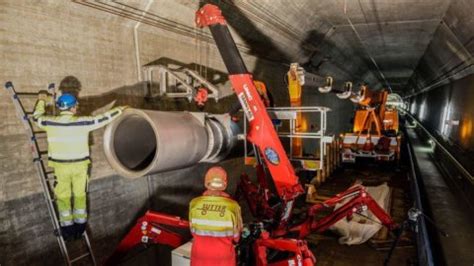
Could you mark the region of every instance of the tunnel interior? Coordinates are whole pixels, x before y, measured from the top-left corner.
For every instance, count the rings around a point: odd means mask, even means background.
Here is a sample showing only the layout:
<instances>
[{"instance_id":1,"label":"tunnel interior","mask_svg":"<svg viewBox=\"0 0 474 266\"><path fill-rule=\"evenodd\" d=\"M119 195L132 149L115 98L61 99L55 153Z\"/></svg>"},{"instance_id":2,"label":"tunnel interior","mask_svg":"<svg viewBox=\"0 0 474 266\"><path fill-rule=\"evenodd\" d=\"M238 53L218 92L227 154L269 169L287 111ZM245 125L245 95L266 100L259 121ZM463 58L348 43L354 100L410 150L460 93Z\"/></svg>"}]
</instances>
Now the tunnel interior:
<instances>
[{"instance_id":1,"label":"tunnel interior","mask_svg":"<svg viewBox=\"0 0 474 266\"><path fill-rule=\"evenodd\" d=\"M116 157L123 167L124 167L131 171L142 171L148 167L155 157L157 149L156 135L153 128L147 119L138 115L130 115L119 121L121 122L116 127L113 142L113 147L115 151Z\"/></svg>"},{"instance_id":2,"label":"tunnel interior","mask_svg":"<svg viewBox=\"0 0 474 266\"><path fill-rule=\"evenodd\" d=\"M55 82L61 92L75 91L79 97L81 114L92 115L109 106L127 105L144 110L204 112L223 114L237 101L227 77L227 71L208 29L197 30L194 21L196 9L207 3L217 4L221 9L248 70L254 78L265 83L277 107L290 105L286 78L289 64L297 62L308 72L323 80L328 74L334 78L334 88L341 88L347 80L353 83L355 93L361 84L375 91L386 90L400 95L407 117L412 116L406 126L419 125L402 138L416 138L413 154L423 156L419 166L430 178L441 172L446 176L421 181L428 189L423 200L430 203L427 195L435 195L430 212L439 213L434 225L450 232L450 238L439 237L437 229L430 228L432 238L450 248L436 251L437 256L459 261L446 265L473 265L472 251L460 254L474 242L471 223L456 223L474 214L474 76L474 6L471 0L312 0L290 1L281 0L235 1L224 0L176 1L143 0L137 1L28 1L5 0L0 3L2 24L0 38L5 64L0 65L0 81L13 81L18 92L34 93L45 89L45 84ZM90 154L92 159L88 197L89 231L99 262L103 262L147 208L187 218L188 202L205 191L201 180L211 164L202 163L130 180L114 170L103 151L103 130L90 133ZM10 95L0 89L0 117L3 123L0 129L0 221L5 221L0 228L0 265L58 265L63 262L46 208L44 197L30 153L30 139L24 139L25 131L16 117ZM159 76L156 70L153 84L148 84L143 68L160 64L191 69L208 78L217 72L220 78L215 82L223 94L219 102L210 100L203 108L185 99L170 98L156 94L159 89ZM132 115L121 120L115 131L112 144L118 164L128 171L136 173L147 169L163 146L159 147L154 129L142 116ZM328 132L335 135L351 132L356 106L348 100L342 100L332 95L319 93L317 87L305 85L302 92L302 106L328 106L332 111L328 113ZM396 171L389 165L366 164L368 168L384 170L367 172L359 167L344 169L334 175L339 185L336 192L330 182L317 191L323 195L330 196L351 185L361 175L368 183L398 178L405 182L410 165L406 164ZM348 266L356 260L361 265L382 265L384 252L380 252L373 258L373 250L366 246L341 247L335 240L318 244L316 255L323 266L345 257ZM218 163L228 170L230 183L229 194L233 193L242 171L253 174L254 169L242 163L243 145ZM152 251L147 258L134 265L161 265ZM319 148L313 142L304 141L304 153L312 153ZM305 115L309 129L318 129L318 120ZM402 255L393 265L409 264ZM32 99L24 108L32 109L36 100ZM153 88L154 95L150 94L144 84ZM48 146L43 138L42 148Z\"/></svg>"}]
</instances>

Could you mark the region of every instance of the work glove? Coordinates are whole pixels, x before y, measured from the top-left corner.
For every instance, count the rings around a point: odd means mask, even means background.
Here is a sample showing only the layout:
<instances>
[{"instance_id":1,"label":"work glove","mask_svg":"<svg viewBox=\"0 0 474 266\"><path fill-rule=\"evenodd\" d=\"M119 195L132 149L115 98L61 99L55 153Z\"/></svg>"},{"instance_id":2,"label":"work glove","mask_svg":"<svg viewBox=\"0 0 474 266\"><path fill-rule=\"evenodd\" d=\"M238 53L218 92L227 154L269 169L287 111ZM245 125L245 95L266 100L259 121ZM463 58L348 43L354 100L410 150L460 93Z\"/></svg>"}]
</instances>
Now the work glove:
<instances>
[{"instance_id":1,"label":"work glove","mask_svg":"<svg viewBox=\"0 0 474 266\"><path fill-rule=\"evenodd\" d=\"M46 91L43 90L38 93L38 100L40 100L44 101L47 106L52 105L54 104L54 100L51 94L50 94Z\"/></svg>"}]
</instances>

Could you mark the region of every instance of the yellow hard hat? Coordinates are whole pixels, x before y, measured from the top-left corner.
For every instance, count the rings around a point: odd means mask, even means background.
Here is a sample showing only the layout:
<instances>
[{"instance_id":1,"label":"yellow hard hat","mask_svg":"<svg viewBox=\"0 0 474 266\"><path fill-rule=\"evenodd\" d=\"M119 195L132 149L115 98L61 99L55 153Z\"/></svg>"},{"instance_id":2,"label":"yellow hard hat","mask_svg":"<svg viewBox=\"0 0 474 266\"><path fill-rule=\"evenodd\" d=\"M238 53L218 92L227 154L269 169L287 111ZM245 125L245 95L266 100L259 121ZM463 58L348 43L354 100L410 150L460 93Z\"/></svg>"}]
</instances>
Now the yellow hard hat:
<instances>
[{"instance_id":1,"label":"yellow hard hat","mask_svg":"<svg viewBox=\"0 0 474 266\"><path fill-rule=\"evenodd\" d=\"M218 166L214 166L209 169L206 173L205 178L205 187L210 190L217 190L222 191L226 189L227 185L227 174L225 170L222 167Z\"/></svg>"}]
</instances>

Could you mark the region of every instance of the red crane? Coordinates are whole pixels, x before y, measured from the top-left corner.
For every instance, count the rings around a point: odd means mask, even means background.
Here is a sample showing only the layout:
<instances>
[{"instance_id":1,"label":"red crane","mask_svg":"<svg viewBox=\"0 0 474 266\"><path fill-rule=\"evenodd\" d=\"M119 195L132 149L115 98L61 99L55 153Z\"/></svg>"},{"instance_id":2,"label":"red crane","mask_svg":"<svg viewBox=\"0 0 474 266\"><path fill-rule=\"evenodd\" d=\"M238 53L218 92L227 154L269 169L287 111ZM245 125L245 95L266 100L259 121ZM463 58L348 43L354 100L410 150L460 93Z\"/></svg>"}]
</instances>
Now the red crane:
<instances>
[{"instance_id":1,"label":"red crane","mask_svg":"<svg viewBox=\"0 0 474 266\"><path fill-rule=\"evenodd\" d=\"M314 265L316 260L303 238L312 232L321 232L342 218L349 217L367 208L389 229L393 229L397 226L390 217L372 198L361 186L353 187L324 202L316 204L309 208L305 220L296 224L289 224L296 198L304 193L303 188L299 181L282 145L264 105L255 87L252 76L247 70L243 60L227 27L227 24L218 6L207 4L196 12L196 23L198 27L209 27L221 55L226 66L233 89L239 100L249 122L250 129L246 138L257 147L261 163L257 168L258 184L252 183L246 175L242 176L237 195L245 196L253 213L261 221L249 225L251 233L242 239L251 239L250 243L255 255L252 264L259 265L308 265ZM109 261L110 264L132 247L140 243L158 243L176 247L184 243L189 239L172 230L170 226L183 229L189 224L181 218L148 211L122 241ZM267 254L270 250L289 252L288 257L278 261L268 261ZM341 207L330 214L320 219L316 219L316 215L321 209L334 208L337 203L344 203ZM278 195L273 195L265 179L265 169L268 169ZM298 235L297 239L285 237L290 233ZM277 199L276 205L269 201Z\"/></svg>"}]
</instances>

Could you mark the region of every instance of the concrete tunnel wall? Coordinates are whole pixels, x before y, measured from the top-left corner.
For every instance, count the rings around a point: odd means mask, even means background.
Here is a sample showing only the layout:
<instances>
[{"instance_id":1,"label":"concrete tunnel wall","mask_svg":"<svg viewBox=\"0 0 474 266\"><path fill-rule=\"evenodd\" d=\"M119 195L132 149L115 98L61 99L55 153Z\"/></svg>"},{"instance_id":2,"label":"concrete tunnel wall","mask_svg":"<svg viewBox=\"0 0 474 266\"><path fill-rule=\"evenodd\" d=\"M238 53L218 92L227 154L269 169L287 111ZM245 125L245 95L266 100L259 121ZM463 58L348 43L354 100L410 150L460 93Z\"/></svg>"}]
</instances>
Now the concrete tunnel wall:
<instances>
[{"instance_id":1,"label":"concrete tunnel wall","mask_svg":"<svg viewBox=\"0 0 474 266\"><path fill-rule=\"evenodd\" d=\"M474 158L474 73L472 60L474 52L473 36L474 32L472 12L474 11L474 6L468 5L466 1L451 1L451 4L434 34L431 42L417 66L407 86L407 93L410 111L442 142L453 152L458 160L469 170L474 174L474 168L471 163ZM457 121L460 124L446 124L446 120ZM474 199L474 195L469 197Z\"/></svg>"},{"instance_id":2,"label":"concrete tunnel wall","mask_svg":"<svg viewBox=\"0 0 474 266\"><path fill-rule=\"evenodd\" d=\"M472 12L474 11L474 7L469 1L452 1L423 56L420 60L408 84L406 93L410 111L431 133L472 175L474 171L474 167L472 163L474 159L474 71L472 61L474 50L473 40L474 32ZM439 169L445 173L447 177L446 181L467 204L465 205L474 211L474 190L471 182L436 145L433 155L437 161ZM422 130L418 130L421 136L428 138Z\"/></svg>"}]
</instances>

